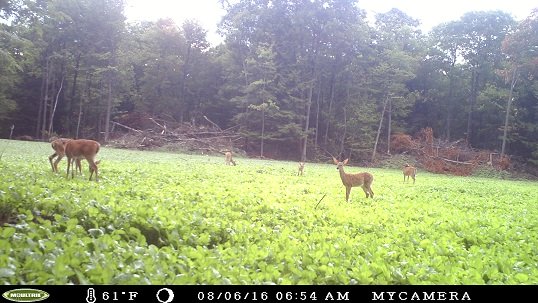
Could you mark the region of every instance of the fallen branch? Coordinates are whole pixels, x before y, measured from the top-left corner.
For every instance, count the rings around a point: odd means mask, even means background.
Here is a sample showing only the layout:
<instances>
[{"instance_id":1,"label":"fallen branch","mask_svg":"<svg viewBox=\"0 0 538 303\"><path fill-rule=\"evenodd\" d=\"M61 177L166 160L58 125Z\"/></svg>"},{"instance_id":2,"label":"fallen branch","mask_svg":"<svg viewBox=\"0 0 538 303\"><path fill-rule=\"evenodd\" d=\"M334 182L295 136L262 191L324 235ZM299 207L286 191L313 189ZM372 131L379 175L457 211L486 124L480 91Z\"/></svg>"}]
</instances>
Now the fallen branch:
<instances>
[{"instance_id":1,"label":"fallen branch","mask_svg":"<svg viewBox=\"0 0 538 303\"><path fill-rule=\"evenodd\" d=\"M111 122L115 125L117 125L124 128L138 133L142 133L142 131L140 130L135 129L122 124L114 121Z\"/></svg>"},{"instance_id":2,"label":"fallen branch","mask_svg":"<svg viewBox=\"0 0 538 303\"><path fill-rule=\"evenodd\" d=\"M315 207L316 210L317 207L320 203L325 197L327 195L326 192L323 196L318 202Z\"/></svg>"},{"instance_id":3,"label":"fallen branch","mask_svg":"<svg viewBox=\"0 0 538 303\"><path fill-rule=\"evenodd\" d=\"M222 132L222 130L217 124L213 122L208 118L206 118L208 117L204 115L203 118L210 123L220 131Z\"/></svg>"},{"instance_id":4,"label":"fallen branch","mask_svg":"<svg viewBox=\"0 0 538 303\"><path fill-rule=\"evenodd\" d=\"M152 118L149 118L149 120L150 120L157 125L163 129L161 133L161 135L162 135L166 134L167 130L167 129L166 125L162 125L157 122Z\"/></svg>"},{"instance_id":5,"label":"fallen branch","mask_svg":"<svg viewBox=\"0 0 538 303\"><path fill-rule=\"evenodd\" d=\"M187 132L189 133L185 133L185 135L194 136L201 136L205 135L217 137L233 137L238 136L238 135L230 133L218 132Z\"/></svg>"},{"instance_id":6,"label":"fallen branch","mask_svg":"<svg viewBox=\"0 0 538 303\"><path fill-rule=\"evenodd\" d=\"M442 158L439 157L439 159L440 159L447 162L459 164L470 165L474 165L474 163L470 162L464 162L458 161Z\"/></svg>"},{"instance_id":7,"label":"fallen branch","mask_svg":"<svg viewBox=\"0 0 538 303\"><path fill-rule=\"evenodd\" d=\"M225 132L229 131L235 128L237 128L241 125L237 125L233 126L222 131Z\"/></svg>"},{"instance_id":8,"label":"fallen branch","mask_svg":"<svg viewBox=\"0 0 538 303\"><path fill-rule=\"evenodd\" d=\"M227 152L231 150L223 150L225 151L215 149L211 147L207 147L209 148L198 148L199 150L203 150L210 151L215 153L219 153L220 154L225 155L226 151Z\"/></svg>"},{"instance_id":9,"label":"fallen branch","mask_svg":"<svg viewBox=\"0 0 538 303\"><path fill-rule=\"evenodd\" d=\"M232 150L235 142L242 139L240 134L234 132L238 125L229 128L224 131L214 122L206 116L202 116L206 121L205 126L197 127L183 123L177 123L167 119L165 120L154 117L144 116L142 117L136 116L132 119L125 119L128 123L112 121L112 126L118 125L117 132L129 133L119 139L115 140L119 146L129 148L151 148L155 146L168 146L170 148L177 147L181 149L192 150L222 154L228 150ZM147 124L147 120L151 121L149 129L136 129L135 126ZM132 127L126 125L133 125Z\"/></svg>"}]
</instances>

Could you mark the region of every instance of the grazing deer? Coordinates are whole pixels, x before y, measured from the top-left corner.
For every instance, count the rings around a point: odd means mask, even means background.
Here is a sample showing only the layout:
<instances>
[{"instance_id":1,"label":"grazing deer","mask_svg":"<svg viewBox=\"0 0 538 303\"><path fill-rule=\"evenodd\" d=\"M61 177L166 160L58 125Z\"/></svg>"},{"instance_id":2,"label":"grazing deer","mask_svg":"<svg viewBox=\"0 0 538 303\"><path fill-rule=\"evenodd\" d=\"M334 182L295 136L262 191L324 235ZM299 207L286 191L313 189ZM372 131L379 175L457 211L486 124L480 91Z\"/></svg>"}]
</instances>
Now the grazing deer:
<instances>
[{"instance_id":1,"label":"grazing deer","mask_svg":"<svg viewBox=\"0 0 538 303\"><path fill-rule=\"evenodd\" d=\"M406 181L406 176L408 181L410 176L413 180L413 185L415 182L416 173L417 169L416 168L406 163L403 168L404 182Z\"/></svg>"},{"instance_id":2,"label":"grazing deer","mask_svg":"<svg viewBox=\"0 0 538 303\"><path fill-rule=\"evenodd\" d=\"M348 202L351 189L353 187L361 186L366 195L366 198L370 197L373 198L374 194L371 188L371 185L373 181L373 175L367 172L363 172L354 174L348 174L344 172L344 167L348 162L349 159L347 159L342 162L338 161L337 159L333 157L333 162L337 165L343 185L346 187L346 202Z\"/></svg>"},{"instance_id":3,"label":"grazing deer","mask_svg":"<svg viewBox=\"0 0 538 303\"><path fill-rule=\"evenodd\" d=\"M305 165L305 162L299 162L298 172L298 176L302 176L303 174L304 169Z\"/></svg>"},{"instance_id":4,"label":"grazing deer","mask_svg":"<svg viewBox=\"0 0 538 303\"><path fill-rule=\"evenodd\" d=\"M225 155L225 164L228 165L232 165L232 163L235 167L236 166L236 162L234 161L232 157L232 153L230 152L226 152Z\"/></svg>"},{"instance_id":5,"label":"grazing deer","mask_svg":"<svg viewBox=\"0 0 538 303\"><path fill-rule=\"evenodd\" d=\"M49 157L49 161L51 165L53 173L54 172L58 172L58 164L65 155L65 146L67 142L73 140L71 139L64 138L60 138L52 141L51 144L52 147L55 152L50 156ZM80 174L81 172L81 163L80 159L76 159L76 167ZM53 159L56 158L57 156L57 158L53 164Z\"/></svg>"},{"instance_id":6,"label":"grazing deer","mask_svg":"<svg viewBox=\"0 0 538 303\"><path fill-rule=\"evenodd\" d=\"M75 160L86 159L89 165L90 169L90 175L89 180L91 180L94 172L96 177L96 181L98 181L98 169L97 164L95 161L95 156L99 151L100 145L97 141L83 139L74 140L68 141L65 147L65 154L68 160L67 177L69 176L69 171L71 166ZM72 170L72 178L74 178L74 170Z\"/></svg>"}]
</instances>

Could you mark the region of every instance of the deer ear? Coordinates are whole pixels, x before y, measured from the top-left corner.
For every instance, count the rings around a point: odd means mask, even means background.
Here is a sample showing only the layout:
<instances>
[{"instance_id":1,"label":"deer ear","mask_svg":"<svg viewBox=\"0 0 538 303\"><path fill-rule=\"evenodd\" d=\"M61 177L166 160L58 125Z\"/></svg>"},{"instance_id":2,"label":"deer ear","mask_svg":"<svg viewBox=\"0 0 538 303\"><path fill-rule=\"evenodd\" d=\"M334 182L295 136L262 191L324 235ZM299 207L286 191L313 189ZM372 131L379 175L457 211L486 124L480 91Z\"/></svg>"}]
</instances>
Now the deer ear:
<instances>
[{"instance_id":1,"label":"deer ear","mask_svg":"<svg viewBox=\"0 0 538 303\"><path fill-rule=\"evenodd\" d=\"M336 165L338 164L338 160L337 159L333 157L333 160Z\"/></svg>"},{"instance_id":2,"label":"deer ear","mask_svg":"<svg viewBox=\"0 0 538 303\"><path fill-rule=\"evenodd\" d=\"M345 159L343 162L344 166L345 165L347 164L349 159Z\"/></svg>"}]
</instances>

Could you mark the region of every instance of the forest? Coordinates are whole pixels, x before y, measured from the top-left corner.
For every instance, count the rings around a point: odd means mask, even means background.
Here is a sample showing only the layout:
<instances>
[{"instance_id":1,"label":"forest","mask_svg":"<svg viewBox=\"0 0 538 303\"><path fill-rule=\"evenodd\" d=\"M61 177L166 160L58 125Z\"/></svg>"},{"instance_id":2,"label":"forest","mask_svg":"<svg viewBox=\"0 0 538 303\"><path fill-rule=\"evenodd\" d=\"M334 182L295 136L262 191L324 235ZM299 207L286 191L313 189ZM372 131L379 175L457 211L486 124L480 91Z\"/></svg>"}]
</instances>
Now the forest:
<instances>
[{"instance_id":1,"label":"forest","mask_svg":"<svg viewBox=\"0 0 538 303\"><path fill-rule=\"evenodd\" d=\"M168 19L151 22L127 22L124 0L0 0L0 138L28 138L45 141L54 135L76 138L90 138L105 143L130 130L120 125L141 131L156 125L186 125L199 128L210 123L237 135L228 144L253 156L292 160L316 159L321 151L348 156L355 161L370 161L373 149L382 154L391 154L391 138L398 134L415 138L429 128L437 142L463 142L468 148L486 150L515 158L529 165L538 165L538 41L538 9L530 11L527 18L518 21L504 11L478 11L466 13L460 19L438 25L429 32L422 32L419 22L397 9L376 15L372 22L356 0L253 0L219 1L226 12L218 27L224 41L216 46L209 43L206 30L195 20L187 20L182 25Z\"/></svg>"}]
</instances>

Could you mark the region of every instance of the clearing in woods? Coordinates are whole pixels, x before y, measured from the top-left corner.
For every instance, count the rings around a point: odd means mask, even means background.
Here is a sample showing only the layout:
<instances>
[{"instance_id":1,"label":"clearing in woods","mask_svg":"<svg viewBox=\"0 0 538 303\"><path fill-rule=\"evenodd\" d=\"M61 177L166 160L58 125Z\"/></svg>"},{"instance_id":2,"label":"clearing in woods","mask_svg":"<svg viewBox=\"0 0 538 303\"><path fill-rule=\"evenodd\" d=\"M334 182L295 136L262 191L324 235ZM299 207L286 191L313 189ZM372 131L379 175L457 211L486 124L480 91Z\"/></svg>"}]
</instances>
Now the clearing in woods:
<instances>
[{"instance_id":1,"label":"clearing in woods","mask_svg":"<svg viewBox=\"0 0 538 303\"><path fill-rule=\"evenodd\" d=\"M404 183L401 170L346 167L348 173L367 171L374 175L374 199L366 199L361 188L352 188L350 203L345 203L345 188L330 158L326 164L307 163L303 176L297 176L297 163L236 158L237 166L225 165L224 157L219 157L124 150L102 147L97 157L100 161L98 183L87 181L88 165L83 161L83 176L78 175L72 180L66 178L66 161L60 162L58 175L52 172L47 158L52 151L49 143L0 140L0 251L0 279L7 284L289 284L538 284L538 186L536 182L436 175L419 171L416 183Z\"/></svg>"}]
</instances>

